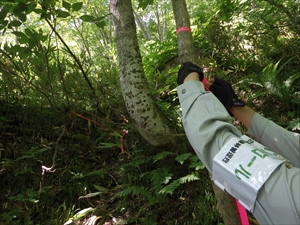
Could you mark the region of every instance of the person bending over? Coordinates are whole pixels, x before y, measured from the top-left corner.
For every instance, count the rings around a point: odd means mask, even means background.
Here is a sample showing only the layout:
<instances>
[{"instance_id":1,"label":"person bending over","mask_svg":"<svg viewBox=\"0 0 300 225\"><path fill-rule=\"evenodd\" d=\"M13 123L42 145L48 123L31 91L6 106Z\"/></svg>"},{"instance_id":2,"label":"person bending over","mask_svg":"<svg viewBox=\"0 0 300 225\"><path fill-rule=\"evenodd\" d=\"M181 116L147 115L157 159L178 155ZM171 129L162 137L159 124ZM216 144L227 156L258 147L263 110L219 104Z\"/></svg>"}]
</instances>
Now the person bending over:
<instances>
[{"instance_id":1,"label":"person bending over","mask_svg":"<svg viewBox=\"0 0 300 225\"><path fill-rule=\"evenodd\" d=\"M230 84L220 78L216 78L203 83L203 74L201 68L187 61L179 68L177 81L178 85L177 91L182 111L182 121L186 135L195 152L212 175L215 184L238 200L247 210L251 212L261 225L267 224L292 225L300 224L300 148L299 144L300 135L286 130L257 113L238 99ZM247 134L251 135L256 141L241 133L236 127L232 125L231 115L235 116L248 129Z\"/></svg>"}]
</instances>

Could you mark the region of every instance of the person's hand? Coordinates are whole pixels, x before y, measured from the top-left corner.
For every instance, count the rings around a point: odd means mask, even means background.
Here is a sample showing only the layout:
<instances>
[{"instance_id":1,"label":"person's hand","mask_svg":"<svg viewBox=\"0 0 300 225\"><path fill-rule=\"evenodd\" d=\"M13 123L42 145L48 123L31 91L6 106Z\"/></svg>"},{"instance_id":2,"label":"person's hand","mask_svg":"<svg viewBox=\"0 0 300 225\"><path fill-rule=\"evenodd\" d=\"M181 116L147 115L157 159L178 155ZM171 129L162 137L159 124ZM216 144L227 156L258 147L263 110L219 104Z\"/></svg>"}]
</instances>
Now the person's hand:
<instances>
[{"instance_id":1,"label":"person's hand","mask_svg":"<svg viewBox=\"0 0 300 225\"><path fill-rule=\"evenodd\" d=\"M199 74L199 80L202 81L203 79L203 73L200 67L190 62L187 62L183 63L178 72L177 84L179 85L183 83L185 79L190 73L195 72Z\"/></svg>"},{"instance_id":2,"label":"person's hand","mask_svg":"<svg viewBox=\"0 0 300 225\"><path fill-rule=\"evenodd\" d=\"M209 83L213 83L209 86L209 90L213 92L213 93L219 100L224 106L227 110L228 110L234 106L243 107L245 106L245 103L241 100L239 100L237 96L231 86L228 82L222 79L218 78L215 78L208 81Z\"/></svg>"}]
</instances>

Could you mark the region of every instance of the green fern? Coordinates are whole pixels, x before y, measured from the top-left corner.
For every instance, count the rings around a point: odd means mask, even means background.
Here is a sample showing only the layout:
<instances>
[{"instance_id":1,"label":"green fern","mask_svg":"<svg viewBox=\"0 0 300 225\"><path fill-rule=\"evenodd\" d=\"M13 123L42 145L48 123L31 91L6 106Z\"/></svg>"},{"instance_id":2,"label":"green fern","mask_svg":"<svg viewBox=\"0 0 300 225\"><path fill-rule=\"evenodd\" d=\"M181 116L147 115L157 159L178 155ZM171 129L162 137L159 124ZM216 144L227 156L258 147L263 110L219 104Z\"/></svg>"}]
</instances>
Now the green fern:
<instances>
[{"instance_id":1,"label":"green fern","mask_svg":"<svg viewBox=\"0 0 300 225\"><path fill-rule=\"evenodd\" d=\"M163 188L159 191L159 194L173 194L174 190L178 187L180 186L180 180L178 180L180 179L176 180L171 183Z\"/></svg>"},{"instance_id":2,"label":"green fern","mask_svg":"<svg viewBox=\"0 0 300 225\"><path fill-rule=\"evenodd\" d=\"M186 176L180 178L180 183L182 184L193 181L198 180L199 180L199 177L198 177L193 174L190 174Z\"/></svg>"},{"instance_id":3,"label":"green fern","mask_svg":"<svg viewBox=\"0 0 300 225\"><path fill-rule=\"evenodd\" d=\"M153 160L153 164L154 163L167 157L168 156L175 155L175 154L174 152L164 151L162 152L161 152L154 156Z\"/></svg>"},{"instance_id":4,"label":"green fern","mask_svg":"<svg viewBox=\"0 0 300 225\"><path fill-rule=\"evenodd\" d=\"M205 168L205 166L202 162L197 155L191 155L193 156L189 157L190 165L189 163L189 168L194 169L197 171Z\"/></svg>"},{"instance_id":5,"label":"green fern","mask_svg":"<svg viewBox=\"0 0 300 225\"><path fill-rule=\"evenodd\" d=\"M123 198L129 196L149 196L150 194L148 189L144 186L129 186L127 187L121 191L117 193L114 197L115 198Z\"/></svg>"},{"instance_id":6,"label":"green fern","mask_svg":"<svg viewBox=\"0 0 300 225\"><path fill-rule=\"evenodd\" d=\"M246 77L241 83L246 84L249 88L249 84L251 84L260 87L260 90L256 91L256 93L253 93L253 98L257 98L262 96L271 95L276 99L280 101L287 101L290 97L290 91L293 85L296 85L296 81L298 80L300 75L298 73L291 76L291 75L287 73L283 73L286 66L294 57L292 57L284 63L280 65L281 60L274 64L272 63L269 64L263 69L261 74L252 74Z\"/></svg>"},{"instance_id":7,"label":"green fern","mask_svg":"<svg viewBox=\"0 0 300 225\"><path fill-rule=\"evenodd\" d=\"M198 178L200 177L198 177L193 174L189 174L189 175L182 177L174 181L160 190L159 193L160 194L173 194L174 190L182 184L189 182L195 181L200 179Z\"/></svg>"},{"instance_id":8,"label":"green fern","mask_svg":"<svg viewBox=\"0 0 300 225\"><path fill-rule=\"evenodd\" d=\"M292 120L287 128L292 130L293 131L300 131L300 118L298 118L293 120Z\"/></svg>"},{"instance_id":9,"label":"green fern","mask_svg":"<svg viewBox=\"0 0 300 225\"><path fill-rule=\"evenodd\" d=\"M160 190L163 186L163 184L165 184L169 183L169 180L172 179L173 174L171 173L170 172L170 168L164 167L160 168L158 168L155 170L149 172L148 174L153 188L156 192Z\"/></svg>"},{"instance_id":10,"label":"green fern","mask_svg":"<svg viewBox=\"0 0 300 225\"><path fill-rule=\"evenodd\" d=\"M190 153L184 153L180 155L179 155L174 159L181 164L185 163L183 162L185 161L192 156L194 156Z\"/></svg>"}]
</instances>

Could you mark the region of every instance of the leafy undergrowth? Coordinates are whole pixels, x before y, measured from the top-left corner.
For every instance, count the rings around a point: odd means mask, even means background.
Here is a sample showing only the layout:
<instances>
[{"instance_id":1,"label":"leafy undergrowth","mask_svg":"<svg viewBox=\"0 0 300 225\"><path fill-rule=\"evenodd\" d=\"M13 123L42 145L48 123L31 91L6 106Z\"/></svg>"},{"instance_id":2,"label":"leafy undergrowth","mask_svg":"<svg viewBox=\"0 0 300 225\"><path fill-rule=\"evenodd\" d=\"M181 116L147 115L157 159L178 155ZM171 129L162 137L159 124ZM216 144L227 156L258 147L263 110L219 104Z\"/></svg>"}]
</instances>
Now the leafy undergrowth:
<instances>
[{"instance_id":1,"label":"leafy undergrowth","mask_svg":"<svg viewBox=\"0 0 300 225\"><path fill-rule=\"evenodd\" d=\"M92 115L85 112L77 112L70 115L67 111L55 112L49 109L23 107L9 104L2 102L0 122L1 129L0 140L0 161L1 165L0 178L0 208L1 224L93 224L221 224L222 220L219 215L207 172L202 164L184 142L177 152L168 149L158 152L146 143L140 137L131 124L121 119L117 121ZM123 146L125 151L122 155L120 139L124 136Z\"/></svg>"}]
</instances>

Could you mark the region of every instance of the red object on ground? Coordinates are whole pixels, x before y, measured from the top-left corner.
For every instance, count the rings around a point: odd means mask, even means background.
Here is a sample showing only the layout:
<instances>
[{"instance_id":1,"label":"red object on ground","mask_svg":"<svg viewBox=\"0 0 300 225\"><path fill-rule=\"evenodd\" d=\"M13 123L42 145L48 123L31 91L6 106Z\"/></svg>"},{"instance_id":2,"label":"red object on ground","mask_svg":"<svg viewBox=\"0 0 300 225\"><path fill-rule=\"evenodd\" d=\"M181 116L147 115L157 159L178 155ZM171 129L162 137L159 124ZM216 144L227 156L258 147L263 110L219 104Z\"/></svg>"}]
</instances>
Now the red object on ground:
<instances>
[{"instance_id":1,"label":"red object on ground","mask_svg":"<svg viewBox=\"0 0 300 225\"><path fill-rule=\"evenodd\" d=\"M94 120L92 120L79 114L75 112L71 111L69 114L70 118L72 115L73 114L79 117L88 121L92 122L101 127L101 125ZM125 153L124 146L124 139L123 139L124 137L128 132L129 131L124 129L122 135L120 139L121 145L121 153L123 154Z\"/></svg>"}]
</instances>

